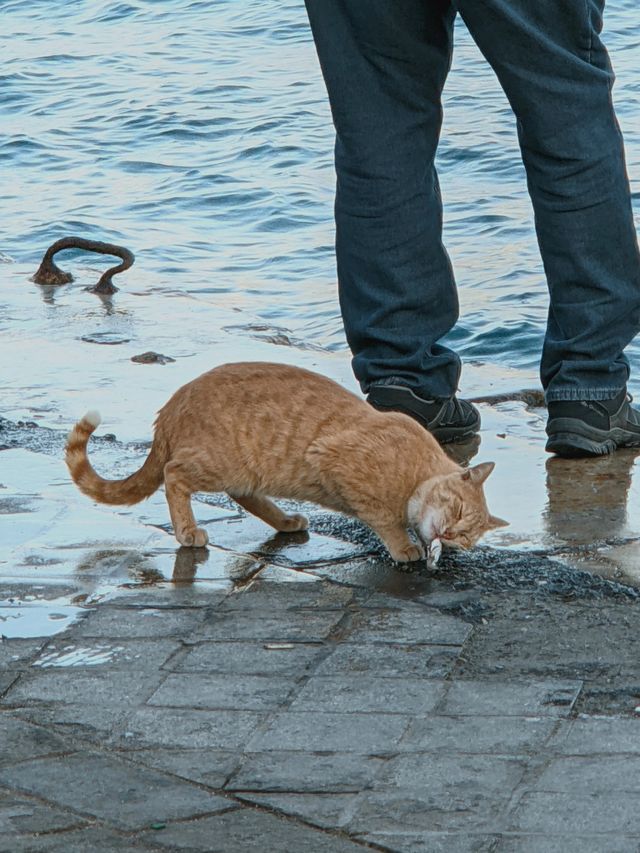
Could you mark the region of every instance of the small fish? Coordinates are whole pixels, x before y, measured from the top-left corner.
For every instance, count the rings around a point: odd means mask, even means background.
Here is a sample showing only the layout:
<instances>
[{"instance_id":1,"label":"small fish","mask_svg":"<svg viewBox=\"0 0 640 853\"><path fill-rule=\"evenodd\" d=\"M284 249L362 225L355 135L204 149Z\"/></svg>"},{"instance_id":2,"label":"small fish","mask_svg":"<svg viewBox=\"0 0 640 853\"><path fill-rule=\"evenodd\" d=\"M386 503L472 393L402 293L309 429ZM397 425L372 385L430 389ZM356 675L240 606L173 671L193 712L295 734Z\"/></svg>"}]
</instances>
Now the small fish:
<instances>
[{"instance_id":1,"label":"small fish","mask_svg":"<svg viewBox=\"0 0 640 853\"><path fill-rule=\"evenodd\" d=\"M427 558L428 565L434 567L438 564L442 551L442 545L440 539L434 538L430 544L428 549Z\"/></svg>"}]
</instances>

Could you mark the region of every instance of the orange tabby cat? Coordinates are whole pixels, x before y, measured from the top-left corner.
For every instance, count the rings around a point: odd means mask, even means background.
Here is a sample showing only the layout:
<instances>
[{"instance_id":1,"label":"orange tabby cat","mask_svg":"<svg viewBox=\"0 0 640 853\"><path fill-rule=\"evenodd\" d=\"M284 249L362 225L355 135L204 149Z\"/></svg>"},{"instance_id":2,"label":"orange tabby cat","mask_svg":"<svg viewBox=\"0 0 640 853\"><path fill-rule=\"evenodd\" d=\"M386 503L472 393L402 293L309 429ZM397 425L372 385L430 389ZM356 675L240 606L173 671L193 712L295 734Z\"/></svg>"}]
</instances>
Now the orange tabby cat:
<instances>
[{"instance_id":1,"label":"orange tabby cat","mask_svg":"<svg viewBox=\"0 0 640 853\"><path fill-rule=\"evenodd\" d=\"M71 430L66 449L66 462L78 489L96 501L109 504L133 504L147 498L163 484L177 541L186 546L206 546L207 532L196 526L190 499L194 491L227 492L235 501L279 531L296 531L308 528L305 516L285 513L274 504L269 496L308 501L360 518L380 536L395 561L413 561L426 556L422 544L411 541L407 528L412 528L421 542L429 543L438 536L445 545L469 548L489 529L506 524L488 513L481 485L495 466L488 462L465 470L449 459L433 437L407 415L381 412L329 379L300 368L268 363L238 363L219 366L180 388L158 413L152 447L141 469L124 480L105 480L92 469L87 457L87 441L101 420L96 413L89 413Z\"/></svg>"}]
</instances>

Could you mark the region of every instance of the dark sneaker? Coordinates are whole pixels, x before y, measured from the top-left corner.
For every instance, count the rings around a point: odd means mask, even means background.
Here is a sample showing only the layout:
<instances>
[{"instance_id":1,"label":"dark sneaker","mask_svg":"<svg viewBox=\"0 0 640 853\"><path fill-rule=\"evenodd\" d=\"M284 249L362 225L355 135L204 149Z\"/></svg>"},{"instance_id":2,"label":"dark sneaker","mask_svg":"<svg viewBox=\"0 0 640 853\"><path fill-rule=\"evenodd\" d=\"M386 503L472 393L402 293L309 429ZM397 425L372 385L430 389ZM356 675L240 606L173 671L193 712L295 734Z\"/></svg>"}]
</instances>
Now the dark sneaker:
<instances>
[{"instance_id":1,"label":"dark sneaker","mask_svg":"<svg viewBox=\"0 0 640 853\"><path fill-rule=\"evenodd\" d=\"M378 411L397 411L411 416L433 435L440 444L466 440L480 430L480 415L477 409L469 402L453 396L449 398L424 399L416 395L409 387L393 385L376 385L371 387L367 400Z\"/></svg>"},{"instance_id":2,"label":"dark sneaker","mask_svg":"<svg viewBox=\"0 0 640 853\"><path fill-rule=\"evenodd\" d=\"M546 430L549 437L546 446L547 451L563 457L573 457L596 456L610 454L620 447L631 447L640 446L640 412L630 406L632 399L623 389L617 397L611 400L595 401L557 401L548 403L548 420Z\"/></svg>"}]
</instances>

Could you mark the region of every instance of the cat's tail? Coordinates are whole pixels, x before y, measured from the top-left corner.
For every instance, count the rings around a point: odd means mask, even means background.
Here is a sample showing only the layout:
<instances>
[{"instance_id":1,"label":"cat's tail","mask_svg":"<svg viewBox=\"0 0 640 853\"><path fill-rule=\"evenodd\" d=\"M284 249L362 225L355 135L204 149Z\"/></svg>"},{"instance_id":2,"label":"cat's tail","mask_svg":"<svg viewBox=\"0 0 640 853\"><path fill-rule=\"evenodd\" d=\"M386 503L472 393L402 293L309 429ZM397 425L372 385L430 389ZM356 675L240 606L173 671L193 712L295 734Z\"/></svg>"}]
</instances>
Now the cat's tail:
<instances>
[{"instance_id":1,"label":"cat's tail","mask_svg":"<svg viewBox=\"0 0 640 853\"><path fill-rule=\"evenodd\" d=\"M98 475L91 465L87 455L87 444L90 437L101 421L99 413L91 410L74 427L68 437L65 452L65 460L73 480L82 492L97 502L116 505L128 505L136 503L153 494L162 483L164 478L163 471L166 460L155 441L147 458L142 466L137 472L122 480L107 480Z\"/></svg>"}]
</instances>

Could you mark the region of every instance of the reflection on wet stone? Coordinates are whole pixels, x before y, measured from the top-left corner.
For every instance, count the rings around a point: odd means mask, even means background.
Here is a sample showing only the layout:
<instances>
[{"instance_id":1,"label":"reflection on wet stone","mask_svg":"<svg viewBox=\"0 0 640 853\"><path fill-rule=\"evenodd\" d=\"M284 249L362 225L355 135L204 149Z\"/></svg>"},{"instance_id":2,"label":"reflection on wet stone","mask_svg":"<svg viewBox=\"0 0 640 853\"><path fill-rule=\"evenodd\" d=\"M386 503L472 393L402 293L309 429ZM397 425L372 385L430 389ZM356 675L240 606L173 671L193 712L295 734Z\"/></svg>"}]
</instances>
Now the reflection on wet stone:
<instances>
[{"instance_id":1,"label":"reflection on wet stone","mask_svg":"<svg viewBox=\"0 0 640 853\"><path fill-rule=\"evenodd\" d=\"M275 533L263 522L252 516L245 516L239 518L223 519L208 527L211 542L215 545L235 551L263 555L278 563L301 566L314 563L337 562L368 552L368 549L340 538L302 531L291 533Z\"/></svg>"},{"instance_id":2,"label":"reflection on wet stone","mask_svg":"<svg viewBox=\"0 0 640 853\"><path fill-rule=\"evenodd\" d=\"M198 566L206 563L209 558L209 552L207 548L192 548L180 547L176 552L174 568L172 576L172 581L176 584L187 584L192 583L195 578Z\"/></svg>"},{"instance_id":3,"label":"reflection on wet stone","mask_svg":"<svg viewBox=\"0 0 640 853\"><path fill-rule=\"evenodd\" d=\"M469 464L470 460L476 456L481 446L481 436L477 434L463 442L455 442L444 445L443 448L446 453L454 462L465 467Z\"/></svg>"},{"instance_id":4,"label":"reflection on wet stone","mask_svg":"<svg viewBox=\"0 0 640 853\"><path fill-rule=\"evenodd\" d=\"M626 533L627 515L627 503L632 480L632 470L638 454L638 450L623 450L611 455L592 460L570 460L551 458L546 462L546 482L548 501L543 516L547 530L555 538L577 544L584 544L604 539L610 539Z\"/></svg>"}]
</instances>

